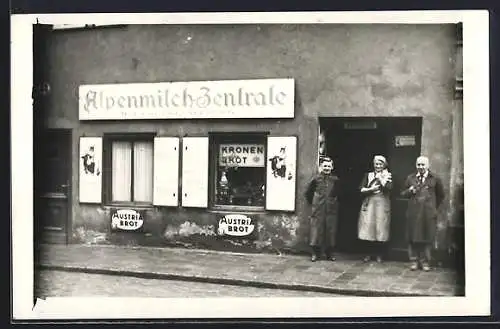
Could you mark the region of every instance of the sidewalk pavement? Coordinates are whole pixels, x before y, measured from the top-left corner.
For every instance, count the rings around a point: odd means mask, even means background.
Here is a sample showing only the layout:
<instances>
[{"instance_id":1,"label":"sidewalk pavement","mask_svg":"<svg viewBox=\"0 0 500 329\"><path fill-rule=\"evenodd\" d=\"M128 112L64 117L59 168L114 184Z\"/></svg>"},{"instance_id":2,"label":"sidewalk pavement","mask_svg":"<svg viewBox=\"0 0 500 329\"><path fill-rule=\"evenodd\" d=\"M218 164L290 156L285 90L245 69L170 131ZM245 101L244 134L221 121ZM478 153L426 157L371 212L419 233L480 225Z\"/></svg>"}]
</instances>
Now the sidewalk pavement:
<instances>
[{"instance_id":1,"label":"sidewalk pavement","mask_svg":"<svg viewBox=\"0 0 500 329\"><path fill-rule=\"evenodd\" d=\"M101 245L41 245L38 264L39 268L58 270L164 279L180 280L259 287L312 291L361 296L448 296L463 295L463 288L459 285L456 273L452 269L437 268L430 272L410 271L406 262L364 263L360 260L339 259L334 262L323 260L312 263L307 256L260 254L246 254L194 249L137 247Z\"/></svg>"}]
</instances>

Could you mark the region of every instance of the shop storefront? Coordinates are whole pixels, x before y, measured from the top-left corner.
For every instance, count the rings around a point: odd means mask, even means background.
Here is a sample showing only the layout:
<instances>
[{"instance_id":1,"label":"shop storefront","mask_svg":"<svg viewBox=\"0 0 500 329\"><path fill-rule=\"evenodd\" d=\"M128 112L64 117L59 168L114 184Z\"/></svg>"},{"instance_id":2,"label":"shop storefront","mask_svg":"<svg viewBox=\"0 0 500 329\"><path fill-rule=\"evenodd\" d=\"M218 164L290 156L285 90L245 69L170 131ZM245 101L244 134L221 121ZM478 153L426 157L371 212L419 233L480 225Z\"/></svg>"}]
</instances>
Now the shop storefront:
<instances>
[{"instance_id":1,"label":"shop storefront","mask_svg":"<svg viewBox=\"0 0 500 329\"><path fill-rule=\"evenodd\" d=\"M357 253L356 224L360 201L356 190L375 153L387 155L394 178L391 249L396 257L404 254L405 200L397 192L406 176L413 171L416 157L422 153L430 157L432 168L443 180L448 196L458 190L456 182L462 171L461 102L455 95L459 51L455 25L387 25L382 26L348 25L240 25L235 26L120 26L89 29L50 31L44 34L43 79L51 88L44 97L38 139L44 141L39 153L45 155L39 169L48 179L38 197L42 217L40 226L47 240L74 243L103 243L157 245L183 244L199 247L251 251L272 250L298 252L307 250L309 210L303 197L306 185L317 170L318 159L323 153L333 158L343 186L338 248L348 253ZM454 219L456 204L449 197L440 219L441 237ZM446 239L439 238L436 247L446 248Z\"/></svg>"}]
</instances>

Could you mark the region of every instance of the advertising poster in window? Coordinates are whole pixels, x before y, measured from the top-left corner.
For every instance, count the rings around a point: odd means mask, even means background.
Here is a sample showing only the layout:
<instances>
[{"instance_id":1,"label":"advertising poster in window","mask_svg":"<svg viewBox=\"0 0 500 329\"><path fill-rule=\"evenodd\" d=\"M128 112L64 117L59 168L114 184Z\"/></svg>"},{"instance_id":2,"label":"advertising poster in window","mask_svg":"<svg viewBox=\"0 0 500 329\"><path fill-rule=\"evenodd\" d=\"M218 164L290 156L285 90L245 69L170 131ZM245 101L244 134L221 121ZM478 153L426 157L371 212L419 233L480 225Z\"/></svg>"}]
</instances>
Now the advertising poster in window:
<instances>
[{"instance_id":1,"label":"advertising poster in window","mask_svg":"<svg viewBox=\"0 0 500 329\"><path fill-rule=\"evenodd\" d=\"M270 210L276 210L295 211L296 168L296 136L288 136L286 137L268 137L267 170L266 208Z\"/></svg>"},{"instance_id":2,"label":"advertising poster in window","mask_svg":"<svg viewBox=\"0 0 500 329\"><path fill-rule=\"evenodd\" d=\"M258 144L220 144L219 155L219 166L224 167L264 167L265 160L264 157L264 145Z\"/></svg>"},{"instance_id":3,"label":"advertising poster in window","mask_svg":"<svg viewBox=\"0 0 500 329\"><path fill-rule=\"evenodd\" d=\"M79 201L82 203L101 203L102 170L102 138L98 137L80 137L79 160Z\"/></svg>"},{"instance_id":4,"label":"advertising poster in window","mask_svg":"<svg viewBox=\"0 0 500 329\"><path fill-rule=\"evenodd\" d=\"M245 143L224 143L219 145L217 179L217 205L227 206L264 207L265 176L265 144Z\"/></svg>"}]
</instances>

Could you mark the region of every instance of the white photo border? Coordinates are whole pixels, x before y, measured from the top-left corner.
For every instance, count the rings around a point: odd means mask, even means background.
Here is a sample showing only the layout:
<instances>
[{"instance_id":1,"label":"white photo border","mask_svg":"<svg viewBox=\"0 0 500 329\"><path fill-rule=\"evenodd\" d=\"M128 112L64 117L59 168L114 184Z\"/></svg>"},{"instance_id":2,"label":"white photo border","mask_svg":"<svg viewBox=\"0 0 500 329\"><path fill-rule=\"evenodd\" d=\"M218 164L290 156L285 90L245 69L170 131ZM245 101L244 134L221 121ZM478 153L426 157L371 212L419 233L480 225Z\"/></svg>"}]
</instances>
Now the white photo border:
<instances>
[{"instance_id":1,"label":"white photo border","mask_svg":"<svg viewBox=\"0 0 500 329\"><path fill-rule=\"evenodd\" d=\"M229 318L255 318L378 317L429 316L490 316L490 203L489 74L489 14L487 10L449 10L445 11L318 12L213 13L97 14L35 14L11 16L11 147L12 229L12 260L13 268L12 303L14 320L95 319ZM39 300L33 308L33 201L24 197L32 194L33 186L33 139L32 133L33 111L31 94L33 82L32 40L35 23L51 24L58 28L69 28L90 24L101 25L124 24L222 24L266 23L287 24L314 23L379 24L420 24L463 23L464 127L465 229L466 276L465 297L341 297L323 298L315 304L310 298L192 298L160 299L138 298L50 298Z\"/></svg>"}]
</instances>

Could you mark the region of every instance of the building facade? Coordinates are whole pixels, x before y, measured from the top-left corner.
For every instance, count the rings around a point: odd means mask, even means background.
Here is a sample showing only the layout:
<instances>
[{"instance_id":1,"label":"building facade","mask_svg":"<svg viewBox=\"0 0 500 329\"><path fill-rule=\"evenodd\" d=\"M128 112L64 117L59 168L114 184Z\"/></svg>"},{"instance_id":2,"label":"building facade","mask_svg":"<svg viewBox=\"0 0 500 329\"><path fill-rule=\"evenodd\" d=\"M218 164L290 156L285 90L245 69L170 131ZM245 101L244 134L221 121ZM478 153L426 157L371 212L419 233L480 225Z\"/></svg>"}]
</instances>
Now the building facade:
<instances>
[{"instance_id":1,"label":"building facade","mask_svg":"<svg viewBox=\"0 0 500 329\"><path fill-rule=\"evenodd\" d=\"M220 248L245 251L305 252L308 244L308 207L303 196L307 183L317 171L318 158L323 154L331 156L342 183L338 249L347 253L357 253L357 217L361 200L357 191L364 173L370 169L373 154L385 154L394 178L390 251L395 258L405 256L406 200L398 195L403 181L414 169L416 157L423 153L430 158L431 168L444 182L447 198L438 223L437 250L446 250L451 244L448 238L452 227L460 227L460 195L463 174L460 33L455 25L325 25L135 25L42 31L37 43L39 65L35 65L35 80L43 91L37 94L37 171L36 194L37 224L43 241L155 245L191 245L202 248Z\"/></svg>"}]
</instances>

